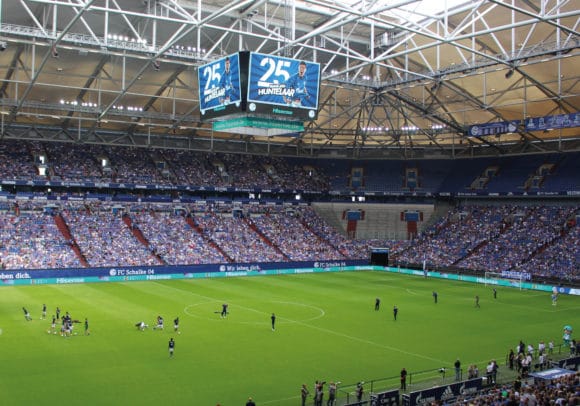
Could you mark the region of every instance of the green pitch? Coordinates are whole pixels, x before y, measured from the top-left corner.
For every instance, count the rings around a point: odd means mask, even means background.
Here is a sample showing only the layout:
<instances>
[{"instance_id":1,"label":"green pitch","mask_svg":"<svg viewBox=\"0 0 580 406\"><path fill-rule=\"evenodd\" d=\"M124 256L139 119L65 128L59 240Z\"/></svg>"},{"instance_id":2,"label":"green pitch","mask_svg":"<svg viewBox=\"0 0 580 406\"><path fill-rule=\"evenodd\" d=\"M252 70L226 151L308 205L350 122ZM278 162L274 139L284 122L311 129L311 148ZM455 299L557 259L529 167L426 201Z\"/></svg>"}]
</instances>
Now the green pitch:
<instances>
[{"instance_id":1,"label":"green pitch","mask_svg":"<svg viewBox=\"0 0 580 406\"><path fill-rule=\"evenodd\" d=\"M403 366L410 372L452 366L456 358L460 358L464 367L477 362L481 372L492 357L502 365L506 354L521 339L536 346L540 340L560 343L564 324L579 328L580 297L560 296L557 306L552 306L549 293L498 288L498 299L493 299L491 287L377 272L347 272L338 273L194 280L11 287L0 288L0 367L2 371L0 390L3 405L52 405L56 404L123 405L243 405L250 395L260 405L298 405L300 384L306 383L311 393L314 380L340 381L346 386L357 382L397 376ZM47 333L56 305L81 322L88 317L91 335L85 337L82 323L74 324L77 334L69 338ZM165 318L165 331L153 330L157 314ZM167 343L172 336L176 343L174 358L169 357ZM149 324L149 330L140 333L134 325L142 320ZM229 315L222 319L219 314L223 302L229 303ZM173 318L180 317L180 334L173 333ZM22 306L28 307L33 321L25 321ZM40 319L43 302L48 306L47 320ZM394 322L392 309L395 304L399 307L398 320ZM276 313L276 329L272 332L270 315ZM375 297L381 298L381 310L374 311ZM475 308L475 295L479 295L481 308ZM438 304L434 303L432 293L438 291Z\"/></svg>"}]
</instances>

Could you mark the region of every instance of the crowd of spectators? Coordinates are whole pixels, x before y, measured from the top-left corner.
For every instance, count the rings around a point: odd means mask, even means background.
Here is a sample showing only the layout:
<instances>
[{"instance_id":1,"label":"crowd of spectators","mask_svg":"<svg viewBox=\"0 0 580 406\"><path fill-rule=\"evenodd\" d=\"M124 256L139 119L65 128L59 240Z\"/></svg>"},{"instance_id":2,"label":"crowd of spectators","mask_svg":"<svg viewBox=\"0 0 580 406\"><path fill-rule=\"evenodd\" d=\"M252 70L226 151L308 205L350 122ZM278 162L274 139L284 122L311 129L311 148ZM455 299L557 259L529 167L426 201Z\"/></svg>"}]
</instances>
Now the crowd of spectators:
<instances>
[{"instance_id":1,"label":"crowd of spectators","mask_svg":"<svg viewBox=\"0 0 580 406\"><path fill-rule=\"evenodd\" d=\"M13 211L0 211L0 255L2 267L8 269L64 268L80 267L80 262L71 248L69 243L58 229L52 215L41 210L36 211L21 211L17 214Z\"/></svg>"},{"instance_id":2,"label":"crowd of spectators","mask_svg":"<svg viewBox=\"0 0 580 406\"><path fill-rule=\"evenodd\" d=\"M193 154L188 151L176 150L171 152L163 151L159 151L163 160L168 166L167 170L174 175L175 183L180 183L190 185L194 185L202 187L208 187L218 185L223 186L223 181L221 175L213 162L214 154Z\"/></svg>"},{"instance_id":3,"label":"crowd of spectators","mask_svg":"<svg viewBox=\"0 0 580 406\"><path fill-rule=\"evenodd\" d=\"M122 205L110 202L66 202L51 204L54 214L45 213L46 205L41 202L25 201L17 207L8 204L0 206L2 264L6 269L64 268L81 266L71 247L75 243L90 267L108 266L171 265L234 262L239 263L367 259L369 245L384 246L386 242L349 240L326 225L309 206L292 207L278 206L240 205L221 203L189 204L184 205L128 203ZM56 227L55 214L61 215L73 239L69 242ZM31 243L45 240L41 247Z\"/></svg>"},{"instance_id":4,"label":"crowd of spectators","mask_svg":"<svg viewBox=\"0 0 580 406\"><path fill-rule=\"evenodd\" d=\"M83 206L68 207L62 212L62 216L65 220L71 233L88 263L92 267L116 266L161 265L157 259L146 246L141 243L135 236L132 231L123 220L123 212L106 207L96 210Z\"/></svg>"},{"instance_id":5,"label":"crowd of spectators","mask_svg":"<svg viewBox=\"0 0 580 406\"><path fill-rule=\"evenodd\" d=\"M486 206L478 205L460 206L449 211L445 216L423 232L405 248L395 253L395 261L403 263L426 264L427 268L431 267L444 268L452 266L458 269L465 269L494 272L513 271L521 271L537 276L574 280L580 279L580 268L579 231L574 218L580 213L580 208L576 205L555 205L490 205Z\"/></svg>"},{"instance_id":6,"label":"crowd of spectators","mask_svg":"<svg viewBox=\"0 0 580 406\"><path fill-rule=\"evenodd\" d=\"M8 143L4 142L0 144L0 179L11 180L39 180L38 173L34 164L33 157L30 152L26 143Z\"/></svg>"},{"instance_id":7,"label":"crowd of spectators","mask_svg":"<svg viewBox=\"0 0 580 406\"><path fill-rule=\"evenodd\" d=\"M97 161L94 157L99 155L99 146L83 146L55 143L48 143L44 144L36 143L31 143L35 146L36 156L43 155L50 158L48 176L52 181L91 182L103 181L104 174Z\"/></svg>"},{"instance_id":8,"label":"crowd of spectators","mask_svg":"<svg viewBox=\"0 0 580 406\"><path fill-rule=\"evenodd\" d=\"M403 161L360 160L355 166L348 160L316 160L307 158L241 154L218 153L207 151L174 150L90 144L3 140L0 150L0 180L45 180L75 182L104 182L138 184L210 187L233 187L245 189L285 189L324 192L329 190L383 192L409 192L408 182L404 180L410 163ZM459 162L455 164L440 160L426 160L411 165L423 178L418 187L423 192L464 192L480 174L480 169L471 169ZM558 188L558 175L564 179L576 177L573 166L561 165L562 174L550 173L550 182L545 182ZM528 177L523 175L509 180L504 188L515 191L527 190ZM443 179L453 180L454 176L458 178L457 182L450 182L451 190L439 190ZM468 172L467 176L457 176L455 165L460 165ZM352 170L356 167L360 176L356 182L352 181ZM567 154L566 159L573 162L577 155ZM489 165L497 165L495 158ZM505 165L509 166L510 161L506 160ZM565 183L573 189L573 184ZM390 185L385 189L386 181ZM542 157L537 162L541 165Z\"/></svg>"},{"instance_id":9,"label":"crowd of spectators","mask_svg":"<svg viewBox=\"0 0 580 406\"><path fill-rule=\"evenodd\" d=\"M4 141L0 147L0 180L39 180L61 182L87 182L208 187L222 188L229 187L248 189L285 189L319 191L329 189L328 179L321 168L315 169L310 165L280 157L265 157L246 155L178 150L170 151L159 149L64 143L45 143L36 141L20 142Z\"/></svg>"},{"instance_id":10,"label":"crowd of spectators","mask_svg":"<svg viewBox=\"0 0 580 406\"><path fill-rule=\"evenodd\" d=\"M208 238L219 246L233 262L245 263L252 262L281 262L286 260L281 251L277 250L272 243L262 238L260 234L251 229L243 217L235 216L231 213L215 211L210 209L200 213L195 213L194 220L197 225Z\"/></svg>"},{"instance_id":11,"label":"crowd of spectators","mask_svg":"<svg viewBox=\"0 0 580 406\"><path fill-rule=\"evenodd\" d=\"M141 230L149 242L144 246L112 211L95 213L75 209L62 212L90 266L118 264L128 265L142 261L141 265L161 262L167 264L272 261L289 261L368 258L369 246L388 247L396 264L424 264L431 267L500 272L507 270L523 271L543 277L580 280L579 229L574 221L580 210L577 205L505 204L465 205L454 208L413 240L395 241L354 240L338 232L306 205L290 211L283 206L244 205L241 216L236 215L231 206L204 204L188 208L182 216L176 216L171 209L142 211L127 208L135 226ZM164 185L274 189L328 191L331 176L325 173L331 166L316 167L304 160L278 157L93 145L7 141L0 144L0 180L46 180L76 182L105 182ZM55 259L57 250L67 251L67 246L55 241L45 249L53 259L33 259L35 248L17 247L19 238L4 243L3 266L44 267L78 265L76 257L63 254L61 259ZM21 200L22 218L2 221L17 222L23 227L35 228L24 220L40 208L25 208L26 200ZM52 194L65 193L68 197L97 198L100 191L60 190ZM131 259L120 260L115 251L121 246L135 254ZM55 236L45 232L43 236L24 240L23 245L44 239L54 241ZM43 190L19 190L19 197L42 195ZM31 236L37 230L17 231ZM41 168L47 173L41 176ZM117 237L114 233L124 231Z\"/></svg>"},{"instance_id":12,"label":"crowd of spectators","mask_svg":"<svg viewBox=\"0 0 580 406\"><path fill-rule=\"evenodd\" d=\"M417 239L412 243L413 249L402 252L398 258L400 261L411 262L417 261L417 253L419 253L419 262L425 261L429 264L443 267L452 265L470 253L478 246L497 237L505 227L504 220L514 211L514 206L480 206L476 205L468 207L461 206L453 209L444 217L427 230L419 235Z\"/></svg>"},{"instance_id":13,"label":"crowd of spectators","mask_svg":"<svg viewBox=\"0 0 580 406\"><path fill-rule=\"evenodd\" d=\"M339 252L346 258L353 258L363 257L368 251L368 246L369 242L366 240L364 246L352 240L348 240L345 236L332 227L319 216L316 213L312 207L305 207L300 212L301 220L302 224L318 237L322 238L330 244L333 248Z\"/></svg>"},{"instance_id":14,"label":"crowd of spectators","mask_svg":"<svg viewBox=\"0 0 580 406\"><path fill-rule=\"evenodd\" d=\"M209 244L204 240L203 236L188 224L186 216L180 211L176 212L159 207L159 210L147 210L132 212L129 215L135 228L140 229L149 243L149 249L160 257L167 265L176 265L210 263L222 263L227 262L226 258L213 246Z\"/></svg>"},{"instance_id":15,"label":"crowd of spectators","mask_svg":"<svg viewBox=\"0 0 580 406\"><path fill-rule=\"evenodd\" d=\"M442 401L433 402L431 406L462 406L466 405L475 406L485 405L492 406L520 406L524 405L547 406L571 406L578 405L580 401L580 375L577 373L551 380L529 381L522 382L517 379L513 384L497 385L470 396L462 396L450 402Z\"/></svg>"},{"instance_id":16,"label":"crowd of spectators","mask_svg":"<svg viewBox=\"0 0 580 406\"><path fill-rule=\"evenodd\" d=\"M538 276L556 278L564 280L580 278L580 272L579 268L580 260L580 229L574 220L568 225L563 227L559 234L552 239L549 244L544 245L541 250L526 263L517 265L515 269L522 271L526 271Z\"/></svg>"},{"instance_id":17,"label":"crowd of spectators","mask_svg":"<svg viewBox=\"0 0 580 406\"><path fill-rule=\"evenodd\" d=\"M344 259L345 257L325 239L315 234L302 224L298 213L298 209L276 206L270 208L265 215L252 217L252 221L259 231L270 241L284 253L286 257L293 261L322 260L331 260Z\"/></svg>"},{"instance_id":18,"label":"crowd of spectators","mask_svg":"<svg viewBox=\"0 0 580 406\"><path fill-rule=\"evenodd\" d=\"M556 238L560 233L561 228L575 211L577 207L545 206L519 206L509 218L502 220L508 224L501 233L490 240L470 255L458 262L458 266L470 269L484 269L497 272L511 269L527 261L538 249Z\"/></svg>"},{"instance_id":19,"label":"crowd of spectators","mask_svg":"<svg viewBox=\"0 0 580 406\"><path fill-rule=\"evenodd\" d=\"M238 263L368 259L370 247L389 248L393 265L426 263L426 267L469 269L500 272L506 270L524 271L536 276L556 277L562 280L580 280L580 231L574 220L580 209L573 205L531 206L480 205L456 207L413 240L397 241L349 239L330 226L308 205L249 204L200 201L186 204L162 203L116 203L109 201L70 201L47 204L32 200L22 200L16 204L0 203L0 250L2 267L9 269L66 268L81 266L72 247L76 245L89 266L172 265L233 262ZM50 205L61 216L73 236L71 241L57 228L54 213L45 211Z\"/></svg>"},{"instance_id":20,"label":"crowd of spectators","mask_svg":"<svg viewBox=\"0 0 580 406\"><path fill-rule=\"evenodd\" d=\"M572 406L580 404L580 372L571 370L566 374L554 379L536 378L533 373L551 369L553 364L549 361L554 359L556 352L567 357L567 348L556 350L553 341L549 341L548 345L542 340L535 346L521 341L514 348L510 350L504 367L494 360L490 360L485 368L479 368L475 363L468 366L467 380L484 376L484 385L482 389L474 393L463 394L443 400L437 400L426 404L433 406L540 406ZM570 350L569 356L573 357L578 352L576 348Z\"/></svg>"}]
</instances>

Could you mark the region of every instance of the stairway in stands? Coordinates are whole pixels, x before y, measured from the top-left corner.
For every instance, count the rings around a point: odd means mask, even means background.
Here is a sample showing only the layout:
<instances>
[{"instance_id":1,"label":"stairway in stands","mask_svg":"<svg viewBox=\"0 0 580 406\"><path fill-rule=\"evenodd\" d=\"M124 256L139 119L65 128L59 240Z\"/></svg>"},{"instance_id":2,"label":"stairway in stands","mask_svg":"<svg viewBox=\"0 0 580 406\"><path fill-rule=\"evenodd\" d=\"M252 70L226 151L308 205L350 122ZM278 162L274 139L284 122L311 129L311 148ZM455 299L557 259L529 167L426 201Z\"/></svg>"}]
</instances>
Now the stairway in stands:
<instances>
[{"instance_id":1,"label":"stairway in stands","mask_svg":"<svg viewBox=\"0 0 580 406\"><path fill-rule=\"evenodd\" d=\"M302 218L300 220L301 225L313 235L317 238L319 242L326 245L331 248L342 258L346 258L347 256L340 248L332 244L331 242L320 235L312 228L309 223Z\"/></svg>"},{"instance_id":2,"label":"stairway in stands","mask_svg":"<svg viewBox=\"0 0 580 406\"><path fill-rule=\"evenodd\" d=\"M186 219L187 224L199 234L209 246L220 252L223 257L230 263L234 262L232 258L211 238L196 224L191 216L187 216Z\"/></svg>"},{"instance_id":3,"label":"stairway in stands","mask_svg":"<svg viewBox=\"0 0 580 406\"><path fill-rule=\"evenodd\" d=\"M81 250L76 241L72 235L68 226L61 214L55 214L53 217L56 225L63 236L69 242L72 249L83 267L88 267L89 265L84 254L82 254Z\"/></svg>"},{"instance_id":4,"label":"stairway in stands","mask_svg":"<svg viewBox=\"0 0 580 406\"><path fill-rule=\"evenodd\" d=\"M255 232L259 237L262 240L268 245L272 247L276 252L283 256L284 259L289 260L291 259L275 244L249 219L246 217L244 217L243 220L249 228Z\"/></svg>"},{"instance_id":5,"label":"stairway in stands","mask_svg":"<svg viewBox=\"0 0 580 406\"><path fill-rule=\"evenodd\" d=\"M469 250L461 257L455 260L450 266L458 266L460 262L479 252L480 250L484 249L488 244L502 235L509 231L512 226L512 222L506 221L502 221L500 225L499 232L497 235L492 236L488 239L486 239L480 242L475 246Z\"/></svg>"},{"instance_id":6,"label":"stairway in stands","mask_svg":"<svg viewBox=\"0 0 580 406\"><path fill-rule=\"evenodd\" d=\"M147 249L156 259L159 263L163 265L167 265L167 262L158 254L151 249L151 245L138 226L134 225L130 216L125 214L122 219L133 235L140 243L144 245Z\"/></svg>"}]
</instances>

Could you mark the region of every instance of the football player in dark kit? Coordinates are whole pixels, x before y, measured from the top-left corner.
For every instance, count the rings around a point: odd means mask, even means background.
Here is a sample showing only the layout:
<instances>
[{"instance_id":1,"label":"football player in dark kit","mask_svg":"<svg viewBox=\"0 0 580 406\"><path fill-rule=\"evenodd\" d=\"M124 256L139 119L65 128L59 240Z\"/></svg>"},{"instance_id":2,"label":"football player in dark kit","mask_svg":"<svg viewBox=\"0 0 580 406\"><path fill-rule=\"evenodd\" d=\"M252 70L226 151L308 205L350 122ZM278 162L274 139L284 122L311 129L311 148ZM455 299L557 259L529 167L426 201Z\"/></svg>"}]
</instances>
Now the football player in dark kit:
<instances>
[{"instance_id":1,"label":"football player in dark kit","mask_svg":"<svg viewBox=\"0 0 580 406\"><path fill-rule=\"evenodd\" d=\"M222 306L221 317L224 318L227 316L228 312L228 305L227 303L223 303Z\"/></svg>"},{"instance_id":2,"label":"football player in dark kit","mask_svg":"<svg viewBox=\"0 0 580 406\"><path fill-rule=\"evenodd\" d=\"M180 334L179 329L179 317L176 317L174 320L174 332L177 332L177 334Z\"/></svg>"},{"instance_id":3,"label":"football player in dark kit","mask_svg":"<svg viewBox=\"0 0 580 406\"><path fill-rule=\"evenodd\" d=\"M271 319L271 326L273 332L275 329L276 315L273 313L272 312Z\"/></svg>"},{"instance_id":4,"label":"football player in dark kit","mask_svg":"<svg viewBox=\"0 0 580 406\"><path fill-rule=\"evenodd\" d=\"M173 338L170 338L168 345L169 356L172 357L173 357L174 353L175 343Z\"/></svg>"}]
</instances>

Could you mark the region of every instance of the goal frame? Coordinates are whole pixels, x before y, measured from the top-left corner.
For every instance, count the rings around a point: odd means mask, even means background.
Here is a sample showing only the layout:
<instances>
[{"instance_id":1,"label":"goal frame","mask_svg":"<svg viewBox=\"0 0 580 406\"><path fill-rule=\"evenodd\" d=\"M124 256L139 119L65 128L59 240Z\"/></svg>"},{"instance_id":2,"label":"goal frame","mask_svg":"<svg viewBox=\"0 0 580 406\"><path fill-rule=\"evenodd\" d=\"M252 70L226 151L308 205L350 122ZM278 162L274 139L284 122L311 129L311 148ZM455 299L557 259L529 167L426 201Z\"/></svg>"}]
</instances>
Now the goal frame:
<instances>
[{"instance_id":1,"label":"goal frame","mask_svg":"<svg viewBox=\"0 0 580 406\"><path fill-rule=\"evenodd\" d=\"M493 285L494 286L504 286L497 283L497 281L503 280L509 282L509 287L516 287L522 290L523 282L523 274L519 274L519 278L512 278L514 277L508 278L504 277L501 272L486 271L484 275L484 282L485 286Z\"/></svg>"}]
</instances>

